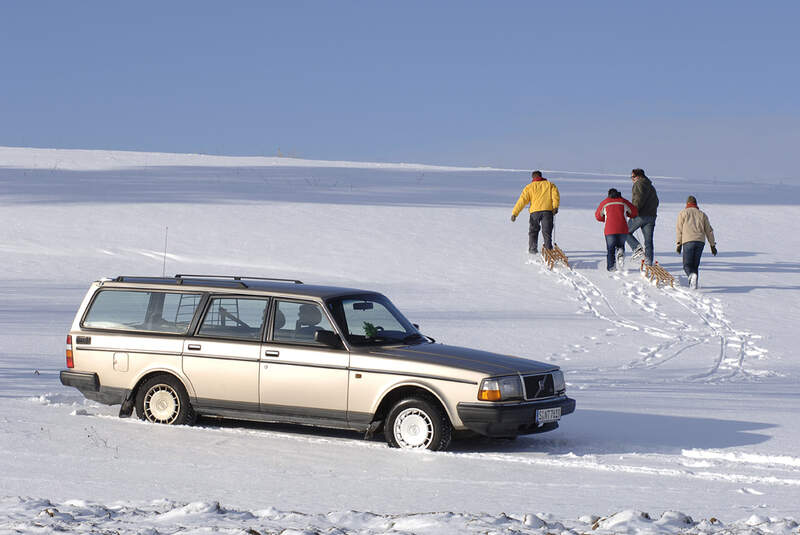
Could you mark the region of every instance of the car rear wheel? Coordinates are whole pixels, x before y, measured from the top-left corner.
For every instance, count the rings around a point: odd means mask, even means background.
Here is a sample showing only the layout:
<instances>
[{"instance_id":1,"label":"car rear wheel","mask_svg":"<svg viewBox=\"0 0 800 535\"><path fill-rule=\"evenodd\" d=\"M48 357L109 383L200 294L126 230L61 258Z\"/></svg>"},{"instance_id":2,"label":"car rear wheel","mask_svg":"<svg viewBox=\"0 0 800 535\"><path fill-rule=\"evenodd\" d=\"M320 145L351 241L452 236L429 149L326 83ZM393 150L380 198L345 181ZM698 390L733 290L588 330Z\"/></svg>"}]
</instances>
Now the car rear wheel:
<instances>
[{"instance_id":1,"label":"car rear wheel","mask_svg":"<svg viewBox=\"0 0 800 535\"><path fill-rule=\"evenodd\" d=\"M446 414L432 401L422 398L405 398L394 405L388 414L385 426L385 434L388 444L392 447L397 447L405 449L425 449L437 451L446 449L450 442L452 433L452 426Z\"/></svg>"},{"instance_id":2,"label":"car rear wheel","mask_svg":"<svg viewBox=\"0 0 800 535\"><path fill-rule=\"evenodd\" d=\"M162 374L150 378L141 385L136 395L136 410L138 418L155 423L174 425L191 424L194 419L194 412L190 404L188 396L183 386L178 379L170 375Z\"/></svg>"}]
</instances>

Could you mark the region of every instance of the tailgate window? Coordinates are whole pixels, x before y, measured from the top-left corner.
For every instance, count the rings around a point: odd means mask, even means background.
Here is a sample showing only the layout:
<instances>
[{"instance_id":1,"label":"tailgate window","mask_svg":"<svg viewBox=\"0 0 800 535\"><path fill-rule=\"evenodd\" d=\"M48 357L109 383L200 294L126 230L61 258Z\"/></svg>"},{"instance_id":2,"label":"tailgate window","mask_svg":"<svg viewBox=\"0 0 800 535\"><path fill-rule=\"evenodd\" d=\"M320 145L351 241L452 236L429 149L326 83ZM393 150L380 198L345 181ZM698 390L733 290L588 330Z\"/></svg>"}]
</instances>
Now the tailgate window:
<instances>
[{"instance_id":1,"label":"tailgate window","mask_svg":"<svg viewBox=\"0 0 800 535\"><path fill-rule=\"evenodd\" d=\"M156 291L114 290L99 290L81 324L85 328L91 328L112 330L152 332L175 334L186 334L200 302L201 294L192 294Z\"/></svg>"}]
</instances>

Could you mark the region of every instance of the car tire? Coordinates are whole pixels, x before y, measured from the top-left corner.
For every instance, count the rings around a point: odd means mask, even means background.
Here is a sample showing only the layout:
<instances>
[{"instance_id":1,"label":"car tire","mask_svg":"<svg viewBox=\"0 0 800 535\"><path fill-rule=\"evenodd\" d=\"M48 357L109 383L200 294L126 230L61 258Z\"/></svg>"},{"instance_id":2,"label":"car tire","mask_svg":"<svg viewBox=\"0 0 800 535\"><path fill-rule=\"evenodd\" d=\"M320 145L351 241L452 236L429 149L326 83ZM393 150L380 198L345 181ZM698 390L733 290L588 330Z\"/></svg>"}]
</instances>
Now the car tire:
<instances>
[{"instance_id":1,"label":"car tire","mask_svg":"<svg viewBox=\"0 0 800 535\"><path fill-rule=\"evenodd\" d=\"M182 384L176 377L166 374L161 374L148 379L139 387L136 397L136 412L139 419L155 423L174 425L191 425L195 419L195 414L185 389Z\"/></svg>"},{"instance_id":2,"label":"car tire","mask_svg":"<svg viewBox=\"0 0 800 535\"><path fill-rule=\"evenodd\" d=\"M387 417L384 432L389 446L406 449L426 449L434 451L445 450L449 445L452 434L452 426L447 415L431 400L421 397L403 398L393 406Z\"/></svg>"}]
</instances>

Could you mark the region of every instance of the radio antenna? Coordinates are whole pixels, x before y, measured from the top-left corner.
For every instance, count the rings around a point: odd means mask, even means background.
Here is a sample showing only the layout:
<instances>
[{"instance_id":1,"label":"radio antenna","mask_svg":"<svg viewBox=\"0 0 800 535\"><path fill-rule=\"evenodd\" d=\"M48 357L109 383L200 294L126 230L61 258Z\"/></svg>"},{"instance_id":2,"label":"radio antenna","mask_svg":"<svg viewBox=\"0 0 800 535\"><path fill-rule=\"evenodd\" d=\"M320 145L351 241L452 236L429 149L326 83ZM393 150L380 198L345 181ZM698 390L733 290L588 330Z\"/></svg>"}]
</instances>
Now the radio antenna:
<instances>
[{"instance_id":1,"label":"radio antenna","mask_svg":"<svg viewBox=\"0 0 800 535\"><path fill-rule=\"evenodd\" d=\"M166 277L166 266L167 250L168 230L168 226L165 227L164 250L163 258L162 273L162 277Z\"/></svg>"}]
</instances>

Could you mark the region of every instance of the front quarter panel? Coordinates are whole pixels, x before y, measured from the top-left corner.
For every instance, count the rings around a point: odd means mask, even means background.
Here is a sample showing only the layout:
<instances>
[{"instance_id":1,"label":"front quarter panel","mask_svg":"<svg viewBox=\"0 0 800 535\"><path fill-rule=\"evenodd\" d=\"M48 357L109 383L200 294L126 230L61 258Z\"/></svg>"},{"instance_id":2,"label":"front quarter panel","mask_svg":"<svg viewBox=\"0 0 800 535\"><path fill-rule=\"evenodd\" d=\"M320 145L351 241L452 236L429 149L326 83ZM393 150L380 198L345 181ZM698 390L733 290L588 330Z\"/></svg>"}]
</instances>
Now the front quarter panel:
<instances>
[{"instance_id":1,"label":"front quarter panel","mask_svg":"<svg viewBox=\"0 0 800 535\"><path fill-rule=\"evenodd\" d=\"M437 367L426 367L414 362L416 370L411 369L406 362L393 358L385 358L368 355L358 355L354 353L351 357L351 366L348 396L348 411L362 415L375 415L382 400L394 390L407 385L423 389L439 399L446 411L455 429L465 429L458 415L457 406L459 402L472 402L477 400L477 391L480 377L473 372Z\"/></svg>"}]
</instances>

